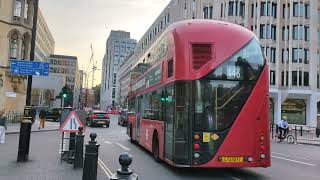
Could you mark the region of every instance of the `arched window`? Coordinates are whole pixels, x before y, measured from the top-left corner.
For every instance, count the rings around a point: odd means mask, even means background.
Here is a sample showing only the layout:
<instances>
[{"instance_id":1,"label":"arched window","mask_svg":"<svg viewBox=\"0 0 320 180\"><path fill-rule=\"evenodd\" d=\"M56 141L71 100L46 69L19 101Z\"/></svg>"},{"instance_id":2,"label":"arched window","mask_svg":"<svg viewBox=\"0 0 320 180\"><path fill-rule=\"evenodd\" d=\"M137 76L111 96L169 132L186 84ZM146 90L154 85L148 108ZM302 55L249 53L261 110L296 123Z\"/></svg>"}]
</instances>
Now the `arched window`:
<instances>
[{"instance_id":1,"label":"arched window","mask_svg":"<svg viewBox=\"0 0 320 180\"><path fill-rule=\"evenodd\" d=\"M22 5L21 0L15 0L14 9L14 16L17 17L21 17L21 13Z\"/></svg>"},{"instance_id":2,"label":"arched window","mask_svg":"<svg viewBox=\"0 0 320 180\"><path fill-rule=\"evenodd\" d=\"M10 53L9 51L10 55L9 53L10 58L14 58L15 59L17 58L18 46L18 37L19 37L17 32L16 32L12 33L12 34L10 38L10 42L9 40L10 46L9 44L10 48Z\"/></svg>"},{"instance_id":3,"label":"arched window","mask_svg":"<svg viewBox=\"0 0 320 180\"><path fill-rule=\"evenodd\" d=\"M21 59L25 59L24 60L28 58L27 56L29 55L27 55L28 51L28 45L30 41L30 37L28 33L25 33L23 36L23 38L21 50Z\"/></svg>"},{"instance_id":4,"label":"arched window","mask_svg":"<svg viewBox=\"0 0 320 180\"><path fill-rule=\"evenodd\" d=\"M28 18L29 12L29 5L30 1L28 0L24 0L24 19L28 19L29 17Z\"/></svg>"}]
</instances>

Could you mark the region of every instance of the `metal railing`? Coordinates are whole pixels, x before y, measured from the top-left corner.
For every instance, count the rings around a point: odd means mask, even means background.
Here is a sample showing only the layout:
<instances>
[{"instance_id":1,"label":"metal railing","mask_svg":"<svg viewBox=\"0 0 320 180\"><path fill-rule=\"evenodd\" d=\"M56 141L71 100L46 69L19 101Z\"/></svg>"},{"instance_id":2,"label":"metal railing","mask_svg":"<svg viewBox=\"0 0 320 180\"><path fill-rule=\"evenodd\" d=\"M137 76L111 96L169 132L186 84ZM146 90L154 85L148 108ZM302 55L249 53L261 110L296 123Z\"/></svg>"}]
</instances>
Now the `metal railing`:
<instances>
[{"instance_id":1,"label":"metal railing","mask_svg":"<svg viewBox=\"0 0 320 180\"><path fill-rule=\"evenodd\" d=\"M6 112L7 122L10 123L20 123L23 118L23 113L15 112L8 111L10 112Z\"/></svg>"},{"instance_id":2,"label":"metal railing","mask_svg":"<svg viewBox=\"0 0 320 180\"><path fill-rule=\"evenodd\" d=\"M320 129L315 127L303 126L293 125L289 125L289 133L293 135L295 138L296 142L303 141L319 141L320 143ZM278 140L277 139L279 135L278 125L274 124L271 124L270 127L270 138L276 140Z\"/></svg>"}]
</instances>

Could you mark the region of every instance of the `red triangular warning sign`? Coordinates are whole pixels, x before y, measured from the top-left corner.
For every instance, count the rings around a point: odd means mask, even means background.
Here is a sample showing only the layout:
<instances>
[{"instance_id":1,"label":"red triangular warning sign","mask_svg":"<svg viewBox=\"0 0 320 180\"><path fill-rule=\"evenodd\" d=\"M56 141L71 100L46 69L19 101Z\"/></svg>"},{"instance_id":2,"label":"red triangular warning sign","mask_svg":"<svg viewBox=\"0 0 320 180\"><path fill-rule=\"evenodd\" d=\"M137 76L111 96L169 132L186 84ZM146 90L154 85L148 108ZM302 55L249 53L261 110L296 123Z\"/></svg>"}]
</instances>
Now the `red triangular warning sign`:
<instances>
[{"instance_id":1,"label":"red triangular warning sign","mask_svg":"<svg viewBox=\"0 0 320 180\"><path fill-rule=\"evenodd\" d=\"M61 127L60 126L60 131L63 132L79 132L78 128L81 127L85 128L85 127L81 121L80 120L76 113L73 111L72 111L65 120Z\"/></svg>"}]
</instances>

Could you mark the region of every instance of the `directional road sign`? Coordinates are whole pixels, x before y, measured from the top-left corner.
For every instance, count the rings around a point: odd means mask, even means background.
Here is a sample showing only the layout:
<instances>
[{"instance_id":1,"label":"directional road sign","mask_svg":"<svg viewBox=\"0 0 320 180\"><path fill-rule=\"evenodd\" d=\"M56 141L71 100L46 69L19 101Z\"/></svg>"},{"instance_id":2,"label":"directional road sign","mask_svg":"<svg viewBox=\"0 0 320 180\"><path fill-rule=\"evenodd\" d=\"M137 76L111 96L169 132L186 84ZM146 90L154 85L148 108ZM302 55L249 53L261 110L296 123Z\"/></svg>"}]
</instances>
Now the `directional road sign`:
<instances>
[{"instance_id":1,"label":"directional road sign","mask_svg":"<svg viewBox=\"0 0 320 180\"><path fill-rule=\"evenodd\" d=\"M60 131L63 132L79 132L79 129L77 128L81 127L85 128L85 127L82 122L79 118L75 111L72 111L65 120L61 127L60 126Z\"/></svg>"},{"instance_id":2,"label":"directional road sign","mask_svg":"<svg viewBox=\"0 0 320 180\"><path fill-rule=\"evenodd\" d=\"M18 75L27 75L44 76L49 76L49 63L45 62L40 62L25 60L11 60L10 65L10 70L11 74Z\"/></svg>"}]
</instances>

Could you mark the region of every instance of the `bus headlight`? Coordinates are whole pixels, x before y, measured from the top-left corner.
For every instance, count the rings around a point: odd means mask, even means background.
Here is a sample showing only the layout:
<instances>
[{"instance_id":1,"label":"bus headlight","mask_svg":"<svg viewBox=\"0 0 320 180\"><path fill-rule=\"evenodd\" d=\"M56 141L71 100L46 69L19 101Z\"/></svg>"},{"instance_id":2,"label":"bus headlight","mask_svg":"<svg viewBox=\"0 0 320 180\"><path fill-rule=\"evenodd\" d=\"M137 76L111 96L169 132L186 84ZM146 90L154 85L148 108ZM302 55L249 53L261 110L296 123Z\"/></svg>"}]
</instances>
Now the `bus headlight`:
<instances>
[{"instance_id":1,"label":"bus headlight","mask_svg":"<svg viewBox=\"0 0 320 180\"><path fill-rule=\"evenodd\" d=\"M263 159L267 156L264 154L260 154L260 158Z\"/></svg>"},{"instance_id":2,"label":"bus headlight","mask_svg":"<svg viewBox=\"0 0 320 180\"><path fill-rule=\"evenodd\" d=\"M247 161L250 162L254 161L253 160L253 158L249 156L248 158L247 156Z\"/></svg>"}]
</instances>

